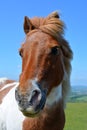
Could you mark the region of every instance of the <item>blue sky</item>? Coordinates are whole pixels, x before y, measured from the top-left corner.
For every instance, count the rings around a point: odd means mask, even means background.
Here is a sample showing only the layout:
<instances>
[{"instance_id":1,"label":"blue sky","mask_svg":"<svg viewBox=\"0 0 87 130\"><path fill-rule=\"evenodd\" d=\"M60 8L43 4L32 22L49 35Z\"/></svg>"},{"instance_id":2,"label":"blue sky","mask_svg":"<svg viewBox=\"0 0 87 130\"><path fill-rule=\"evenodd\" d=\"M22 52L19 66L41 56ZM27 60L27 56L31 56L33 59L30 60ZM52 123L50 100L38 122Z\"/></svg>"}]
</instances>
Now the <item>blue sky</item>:
<instances>
[{"instance_id":1,"label":"blue sky","mask_svg":"<svg viewBox=\"0 0 87 130\"><path fill-rule=\"evenodd\" d=\"M57 10L58 11L60 12L60 16L61 18L65 23L66 24L65 37L69 42L72 49L74 53L74 57L72 63L72 70L71 81L72 85L87 85L87 0L40 0L6 0L1 0L0 3L0 77L8 77L12 79L18 79L19 75L21 71L21 59L18 54L18 48L20 48L21 43L24 41L25 35L23 31L23 23L24 17L25 15L30 17L30 18L34 16L46 16L53 11Z\"/></svg>"}]
</instances>

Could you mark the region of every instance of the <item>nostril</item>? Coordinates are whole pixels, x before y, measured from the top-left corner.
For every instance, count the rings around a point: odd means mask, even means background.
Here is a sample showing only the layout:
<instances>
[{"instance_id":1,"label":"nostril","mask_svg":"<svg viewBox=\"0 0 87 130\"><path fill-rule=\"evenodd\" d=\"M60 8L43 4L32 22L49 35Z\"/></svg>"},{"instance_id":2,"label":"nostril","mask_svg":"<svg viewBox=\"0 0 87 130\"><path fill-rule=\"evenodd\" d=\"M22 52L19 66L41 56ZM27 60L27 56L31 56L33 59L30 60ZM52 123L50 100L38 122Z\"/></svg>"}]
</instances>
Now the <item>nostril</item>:
<instances>
[{"instance_id":1,"label":"nostril","mask_svg":"<svg viewBox=\"0 0 87 130\"><path fill-rule=\"evenodd\" d=\"M32 105L37 104L38 104L41 99L41 92L38 90L34 90L32 93L31 99L30 102Z\"/></svg>"},{"instance_id":2,"label":"nostril","mask_svg":"<svg viewBox=\"0 0 87 130\"><path fill-rule=\"evenodd\" d=\"M32 96L38 96L38 95L40 92L41 91L35 90L32 92Z\"/></svg>"}]
</instances>

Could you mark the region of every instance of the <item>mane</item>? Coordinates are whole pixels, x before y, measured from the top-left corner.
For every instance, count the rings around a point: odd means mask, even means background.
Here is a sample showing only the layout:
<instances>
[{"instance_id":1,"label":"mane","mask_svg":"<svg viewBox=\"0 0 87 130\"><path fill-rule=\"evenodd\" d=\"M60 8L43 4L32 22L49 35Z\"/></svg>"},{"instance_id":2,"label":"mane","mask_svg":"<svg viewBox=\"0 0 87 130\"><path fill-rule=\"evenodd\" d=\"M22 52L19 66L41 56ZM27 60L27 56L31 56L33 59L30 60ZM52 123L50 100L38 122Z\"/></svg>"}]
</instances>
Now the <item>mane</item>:
<instances>
[{"instance_id":1,"label":"mane","mask_svg":"<svg viewBox=\"0 0 87 130\"><path fill-rule=\"evenodd\" d=\"M71 60L73 57L73 53L68 43L64 38L63 36L64 32L65 25L63 21L60 20L58 12L54 12L52 13L48 16L45 18L41 18L35 17L31 19L30 20L32 24L33 26L34 24L34 30L32 31L35 31L39 29L40 30L50 35L57 40L60 44L63 55L63 64L65 73L64 78L62 84L63 101L64 105L65 105L68 94L71 87L70 86L70 82L71 66Z\"/></svg>"},{"instance_id":2,"label":"mane","mask_svg":"<svg viewBox=\"0 0 87 130\"><path fill-rule=\"evenodd\" d=\"M44 32L52 36L58 40L59 41L62 35L63 33L64 35L64 26L65 26L63 22L63 20L62 22L59 18L59 14L56 12L51 13L49 16L48 16L45 18L41 18L35 17L31 19L30 19L32 24L34 25L35 29L39 29Z\"/></svg>"}]
</instances>

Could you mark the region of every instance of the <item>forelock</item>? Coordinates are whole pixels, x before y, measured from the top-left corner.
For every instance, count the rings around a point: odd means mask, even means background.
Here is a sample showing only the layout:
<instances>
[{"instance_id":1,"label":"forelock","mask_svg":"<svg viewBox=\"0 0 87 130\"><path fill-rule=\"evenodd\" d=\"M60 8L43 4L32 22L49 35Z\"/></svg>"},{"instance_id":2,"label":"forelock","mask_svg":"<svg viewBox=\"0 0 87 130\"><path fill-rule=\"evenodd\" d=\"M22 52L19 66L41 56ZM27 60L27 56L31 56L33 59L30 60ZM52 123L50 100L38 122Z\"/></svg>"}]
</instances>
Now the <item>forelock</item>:
<instances>
[{"instance_id":1,"label":"forelock","mask_svg":"<svg viewBox=\"0 0 87 130\"><path fill-rule=\"evenodd\" d=\"M61 38L64 33L64 25L63 20L62 22L59 18L59 16L58 12L54 12L52 13L45 18L41 18L35 17L31 19L30 19L32 23L35 27L36 29L40 29L41 31L46 33L54 37L55 39L60 40L61 40Z\"/></svg>"}]
</instances>

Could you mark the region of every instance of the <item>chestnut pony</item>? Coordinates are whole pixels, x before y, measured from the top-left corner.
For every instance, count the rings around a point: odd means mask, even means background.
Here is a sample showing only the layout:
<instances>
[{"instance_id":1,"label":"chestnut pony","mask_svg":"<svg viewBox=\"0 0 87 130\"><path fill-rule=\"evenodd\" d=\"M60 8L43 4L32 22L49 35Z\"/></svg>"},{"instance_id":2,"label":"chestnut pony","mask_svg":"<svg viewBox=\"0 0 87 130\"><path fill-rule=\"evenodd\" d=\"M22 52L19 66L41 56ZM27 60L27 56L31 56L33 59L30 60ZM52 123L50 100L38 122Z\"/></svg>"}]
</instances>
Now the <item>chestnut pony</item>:
<instances>
[{"instance_id":1,"label":"chestnut pony","mask_svg":"<svg viewBox=\"0 0 87 130\"><path fill-rule=\"evenodd\" d=\"M63 36L64 32L64 23L60 20L58 12L54 12L44 18L40 18L36 17L30 19L27 17L25 17L24 24L24 31L26 35L26 38L19 51L19 53L22 58L22 71L18 82L6 79L0 79L0 130L63 130L65 123L65 118L64 109L66 102L66 98L70 89L70 83L71 61L73 53L72 52L68 43L64 38Z\"/></svg>"}]
</instances>

